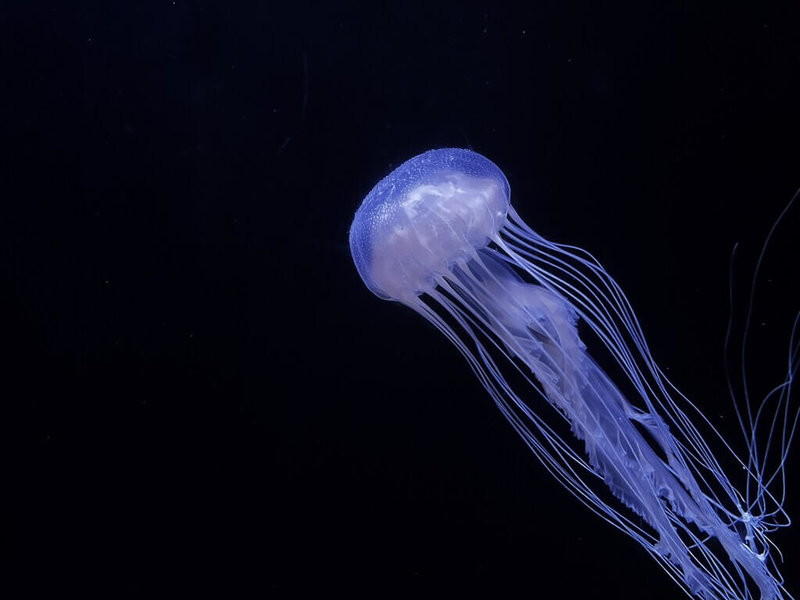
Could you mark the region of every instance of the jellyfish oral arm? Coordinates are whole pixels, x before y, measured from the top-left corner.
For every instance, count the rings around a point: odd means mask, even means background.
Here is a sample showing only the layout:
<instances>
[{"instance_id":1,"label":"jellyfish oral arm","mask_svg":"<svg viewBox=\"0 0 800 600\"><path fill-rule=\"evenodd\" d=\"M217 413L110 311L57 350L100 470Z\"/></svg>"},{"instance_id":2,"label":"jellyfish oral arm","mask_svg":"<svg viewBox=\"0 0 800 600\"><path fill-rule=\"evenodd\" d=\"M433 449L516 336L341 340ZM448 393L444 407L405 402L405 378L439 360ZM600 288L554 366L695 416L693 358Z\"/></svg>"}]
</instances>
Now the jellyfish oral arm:
<instances>
[{"instance_id":1,"label":"jellyfish oral arm","mask_svg":"<svg viewBox=\"0 0 800 600\"><path fill-rule=\"evenodd\" d=\"M436 287L448 293L439 300L460 326L476 333L470 336L480 358L476 366L480 380L529 446L549 465L557 464L558 478L581 499L642 544L682 581L688 591L695 594L717 588L717 598L731 597L707 573L719 568L720 559L702 546L703 539L716 538L727 549L730 561L760 585L762 597L779 597L762 555L745 546L730 522L724 522L716 500L703 493L686 464L686 458L668 434L668 429L658 414L646 412L630 404L604 372L587 353L578 335L575 309L555 293L541 286L525 283L491 250L481 249L472 260L451 268L454 277L441 279ZM537 380L540 393L567 422L573 435L584 443L583 456L569 446L553 443L553 428L546 428L528 401L505 383L510 379L491 357L492 351L481 339L496 341L494 351L501 350L508 361L529 372ZM625 506L651 526L649 530L631 524L630 519L596 492L599 481ZM450 339L458 339L450 325L442 319L433 321ZM476 352L457 342L464 355L473 357ZM634 421L650 435L649 443L636 427ZM582 468L571 472L565 458ZM698 554L708 563L707 568L698 567ZM463 307L481 306L480 314ZM425 313L427 306L421 302L418 309Z\"/></svg>"}]
</instances>

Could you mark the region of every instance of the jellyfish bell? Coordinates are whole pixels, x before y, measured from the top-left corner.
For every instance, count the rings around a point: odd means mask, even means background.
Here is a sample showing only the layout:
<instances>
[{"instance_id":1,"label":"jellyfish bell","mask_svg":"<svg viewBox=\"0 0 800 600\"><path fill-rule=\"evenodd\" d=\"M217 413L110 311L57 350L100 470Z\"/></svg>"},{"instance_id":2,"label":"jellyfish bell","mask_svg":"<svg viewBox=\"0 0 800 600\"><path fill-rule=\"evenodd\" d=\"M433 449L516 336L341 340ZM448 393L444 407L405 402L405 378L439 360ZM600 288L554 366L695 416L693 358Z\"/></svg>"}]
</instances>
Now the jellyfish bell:
<instances>
[{"instance_id":1,"label":"jellyfish bell","mask_svg":"<svg viewBox=\"0 0 800 600\"><path fill-rule=\"evenodd\" d=\"M357 270L368 288L381 298L403 302L436 326L458 349L509 422L552 475L589 508L640 543L687 593L709 599L784 598L781 578L771 556L769 533L790 523L783 509L784 460L797 422L795 409L789 410L791 384L798 368L797 348L793 347L785 380L742 423L750 455L740 459L697 408L671 384L654 361L633 310L617 283L589 253L572 246L551 243L525 224L510 203L510 187L502 171L488 159L470 150L450 149L430 150L402 164L373 188L356 213L350 231L350 247ZM603 350L607 351L625 379L626 395L588 353L576 327L580 318ZM746 481L743 493L727 476L706 439L712 439L744 469ZM772 462L757 454L756 438L765 420L777 453ZM538 395L550 406L532 402Z\"/></svg>"},{"instance_id":2,"label":"jellyfish bell","mask_svg":"<svg viewBox=\"0 0 800 600\"><path fill-rule=\"evenodd\" d=\"M503 225L509 208L510 188L502 171L490 160L472 151L459 149L445 149L428 151L406 162L377 184L367 196L358 210L350 231L350 248L358 271L368 288L381 298L413 304L413 298L433 290L437 276L443 276L450 266L474 258L476 251L486 246Z\"/></svg>"}]
</instances>

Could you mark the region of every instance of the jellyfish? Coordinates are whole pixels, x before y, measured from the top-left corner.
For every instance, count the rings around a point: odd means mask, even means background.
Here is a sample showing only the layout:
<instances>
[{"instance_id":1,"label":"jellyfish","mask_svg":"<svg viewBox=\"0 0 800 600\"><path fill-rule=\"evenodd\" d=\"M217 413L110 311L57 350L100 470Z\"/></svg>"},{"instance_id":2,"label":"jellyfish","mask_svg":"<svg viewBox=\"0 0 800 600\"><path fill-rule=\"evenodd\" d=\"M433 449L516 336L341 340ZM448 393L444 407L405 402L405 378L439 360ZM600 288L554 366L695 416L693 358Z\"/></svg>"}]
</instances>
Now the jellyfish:
<instances>
[{"instance_id":1,"label":"jellyfish","mask_svg":"<svg viewBox=\"0 0 800 600\"><path fill-rule=\"evenodd\" d=\"M757 407L736 410L749 452L741 458L698 408L670 382L654 360L634 311L619 285L590 253L577 247L549 242L526 224L511 205L508 179L492 161L471 150L449 148L427 151L402 164L370 190L356 213L348 236L352 257L363 282L377 297L401 303L423 316L456 346L504 416L547 470L588 508L639 543L687 594L708 600L774 599L787 597L768 535L791 522L785 511L785 462L799 416L790 399L800 360L797 318L792 329L785 377ZM599 349L608 353L625 385L617 385L590 355L577 327L582 320ZM739 487L727 476L713 444L744 474Z\"/></svg>"}]
</instances>

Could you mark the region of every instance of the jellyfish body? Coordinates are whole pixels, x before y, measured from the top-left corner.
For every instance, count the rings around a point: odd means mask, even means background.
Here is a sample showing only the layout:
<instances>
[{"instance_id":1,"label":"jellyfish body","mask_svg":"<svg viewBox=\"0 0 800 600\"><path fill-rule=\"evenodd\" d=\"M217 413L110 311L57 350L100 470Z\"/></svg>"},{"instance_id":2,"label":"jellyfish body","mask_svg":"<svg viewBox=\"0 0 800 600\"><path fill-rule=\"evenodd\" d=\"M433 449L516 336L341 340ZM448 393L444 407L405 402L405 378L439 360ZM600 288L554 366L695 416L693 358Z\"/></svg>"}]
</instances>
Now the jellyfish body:
<instances>
[{"instance_id":1,"label":"jellyfish body","mask_svg":"<svg viewBox=\"0 0 800 600\"><path fill-rule=\"evenodd\" d=\"M794 425L788 406L792 380L797 369L796 351L790 358L786 379L768 398L775 416L770 432L780 438L777 466L770 472L756 454L754 437L761 411L744 421L751 455L741 461L696 408L667 379L654 362L636 318L622 290L594 258L578 248L548 242L525 224L510 204L510 187L501 170L487 158L466 149L444 149L428 151L404 163L374 187L357 211L350 232L350 247L357 270L367 287L381 298L399 301L428 319L458 348L507 419L548 470L589 508L640 543L686 592L708 599L760 598L784 598L782 582L769 552L768 533L790 522L783 511L782 493L769 489L770 484L783 485L782 468ZM626 397L588 353L576 326L581 318L619 366L637 398ZM745 491L740 491L729 481L693 419L703 424L745 471Z\"/></svg>"}]
</instances>

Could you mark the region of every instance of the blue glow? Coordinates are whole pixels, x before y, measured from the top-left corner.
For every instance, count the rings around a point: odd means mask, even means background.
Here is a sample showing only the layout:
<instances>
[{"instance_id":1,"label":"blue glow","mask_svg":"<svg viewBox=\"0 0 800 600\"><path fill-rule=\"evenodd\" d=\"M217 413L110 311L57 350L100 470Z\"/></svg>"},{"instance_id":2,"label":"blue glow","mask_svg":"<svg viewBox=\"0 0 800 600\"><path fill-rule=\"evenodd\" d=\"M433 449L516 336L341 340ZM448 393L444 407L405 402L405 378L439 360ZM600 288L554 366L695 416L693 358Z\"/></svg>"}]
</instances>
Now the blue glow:
<instances>
[{"instance_id":1,"label":"blue glow","mask_svg":"<svg viewBox=\"0 0 800 600\"><path fill-rule=\"evenodd\" d=\"M703 599L787 598L767 534L790 524L784 509L784 464L797 422L797 409L788 405L799 364L796 320L784 380L756 407L737 412L749 451L741 458L688 398L672 385L653 359L637 319L623 291L593 256L580 248L549 242L525 224L510 204L510 187L501 170L488 159L470 150L443 149L426 152L404 163L375 186L357 211L349 235L354 262L366 286L381 298L401 302L429 320L457 347L507 419L552 475L594 512L641 544L685 591ZM627 377L628 398L589 355L576 327L581 319ZM745 489L737 489L719 464L733 462L741 467ZM532 409L537 394L550 405L546 411ZM719 461L711 448L728 455Z\"/></svg>"}]
</instances>

